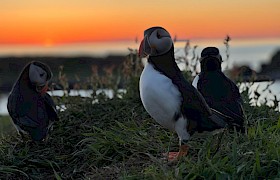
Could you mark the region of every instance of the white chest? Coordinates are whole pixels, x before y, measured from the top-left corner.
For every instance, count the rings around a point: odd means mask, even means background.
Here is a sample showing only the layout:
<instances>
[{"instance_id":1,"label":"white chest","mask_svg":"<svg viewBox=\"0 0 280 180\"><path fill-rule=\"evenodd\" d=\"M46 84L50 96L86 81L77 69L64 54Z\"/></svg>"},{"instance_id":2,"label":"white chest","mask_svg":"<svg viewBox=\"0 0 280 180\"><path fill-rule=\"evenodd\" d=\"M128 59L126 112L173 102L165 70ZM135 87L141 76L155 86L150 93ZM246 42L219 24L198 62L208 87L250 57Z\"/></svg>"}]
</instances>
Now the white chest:
<instances>
[{"instance_id":1,"label":"white chest","mask_svg":"<svg viewBox=\"0 0 280 180\"><path fill-rule=\"evenodd\" d=\"M172 82L169 78L154 69L152 65L148 63L145 67L141 75L140 80L140 96L145 109L158 123L167 128L173 130L174 128L174 120L175 113L180 113L181 99L181 95L176 86Z\"/></svg>"}]
</instances>

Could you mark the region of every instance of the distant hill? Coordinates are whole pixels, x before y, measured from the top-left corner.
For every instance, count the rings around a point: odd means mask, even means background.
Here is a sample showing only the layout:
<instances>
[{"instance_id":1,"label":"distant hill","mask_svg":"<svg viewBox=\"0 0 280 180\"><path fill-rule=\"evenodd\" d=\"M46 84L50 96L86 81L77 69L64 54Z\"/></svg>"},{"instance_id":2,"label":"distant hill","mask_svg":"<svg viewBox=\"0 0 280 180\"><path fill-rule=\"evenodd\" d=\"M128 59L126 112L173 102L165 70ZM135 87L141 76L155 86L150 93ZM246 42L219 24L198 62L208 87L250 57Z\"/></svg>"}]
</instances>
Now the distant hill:
<instances>
[{"instance_id":1,"label":"distant hill","mask_svg":"<svg viewBox=\"0 0 280 180\"><path fill-rule=\"evenodd\" d=\"M248 66L235 66L231 69L230 69L225 72L228 77L233 80L250 81L262 81L279 80L280 78L280 48L272 57L270 63L268 64L263 64L260 72L257 72L253 70Z\"/></svg>"},{"instance_id":2,"label":"distant hill","mask_svg":"<svg viewBox=\"0 0 280 180\"><path fill-rule=\"evenodd\" d=\"M261 70L260 74L266 75L272 78L273 79L280 79L280 49L272 56L271 61L269 64L263 64Z\"/></svg>"},{"instance_id":3,"label":"distant hill","mask_svg":"<svg viewBox=\"0 0 280 180\"><path fill-rule=\"evenodd\" d=\"M78 78L82 80L92 75L92 70L93 66L98 69L98 73L102 76L105 68L117 69L121 66L125 59L125 56L108 56L103 58L99 57L91 57L83 56L85 57L79 56L81 57L0 57L0 92L7 92L11 90L12 86L25 65L32 61L40 61L50 66L51 69L54 75L53 81L57 81L58 76L61 66L63 66L63 72L66 74L70 84L76 81Z\"/></svg>"}]
</instances>

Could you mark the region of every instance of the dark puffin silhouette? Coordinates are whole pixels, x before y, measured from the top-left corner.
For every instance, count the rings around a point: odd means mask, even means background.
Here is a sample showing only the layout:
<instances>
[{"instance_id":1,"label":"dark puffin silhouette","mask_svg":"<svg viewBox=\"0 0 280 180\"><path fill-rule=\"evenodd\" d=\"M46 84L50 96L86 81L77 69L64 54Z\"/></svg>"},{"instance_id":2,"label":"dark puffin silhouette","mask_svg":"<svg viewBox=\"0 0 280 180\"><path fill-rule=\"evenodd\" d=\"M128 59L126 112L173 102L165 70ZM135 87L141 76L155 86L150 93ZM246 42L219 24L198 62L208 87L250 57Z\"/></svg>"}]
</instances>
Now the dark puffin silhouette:
<instances>
[{"instance_id":1,"label":"dark puffin silhouette","mask_svg":"<svg viewBox=\"0 0 280 180\"><path fill-rule=\"evenodd\" d=\"M206 47L201 53L200 64L201 62L201 73L194 78L193 84L203 96L210 107L222 113L227 116L231 117L234 120L229 124L232 129L234 127L244 133L244 121L245 117L243 107L243 101L238 88L235 83L225 76L221 69L222 58L219 52L219 49L215 47Z\"/></svg>"},{"instance_id":2,"label":"dark puffin silhouette","mask_svg":"<svg viewBox=\"0 0 280 180\"><path fill-rule=\"evenodd\" d=\"M7 108L10 115L17 130L21 135L25 134L29 134L33 141L41 141L45 139L48 134L51 127L54 121L58 120L56 108L54 103L50 95L46 92L48 88L48 83L52 76L51 70L47 65L40 62L35 62L35 61L26 65L14 85L9 95L8 100Z\"/></svg>"}]
</instances>

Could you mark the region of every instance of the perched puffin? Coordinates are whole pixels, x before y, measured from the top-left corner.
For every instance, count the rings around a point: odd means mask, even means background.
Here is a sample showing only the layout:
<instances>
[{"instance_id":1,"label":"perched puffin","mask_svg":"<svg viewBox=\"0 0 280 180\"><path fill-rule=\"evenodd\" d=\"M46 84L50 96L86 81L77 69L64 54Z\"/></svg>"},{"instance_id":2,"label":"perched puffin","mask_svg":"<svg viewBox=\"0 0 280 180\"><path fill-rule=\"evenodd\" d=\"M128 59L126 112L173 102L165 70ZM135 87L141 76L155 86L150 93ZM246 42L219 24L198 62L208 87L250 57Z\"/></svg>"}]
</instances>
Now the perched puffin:
<instances>
[{"instance_id":1,"label":"perched puffin","mask_svg":"<svg viewBox=\"0 0 280 180\"><path fill-rule=\"evenodd\" d=\"M222 71L221 64L223 61L218 48L214 47L207 47L201 51L201 56L200 60L201 68L201 73L195 77L192 84L203 96L210 107L219 111L225 115L231 117L234 121L230 125L240 131L244 133L244 118L245 118L243 109L242 105L243 101L238 88L235 83L225 76Z\"/></svg>"},{"instance_id":2,"label":"perched puffin","mask_svg":"<svg viewBox=\"0 0 280 180\"><path fill-rule=\"evenodd\" d=\"M29 134L33 141L40 141L44 140L48 133L54 121L58 120L57 112L53 101L49 94L46 92L48 88L48 83L52 76L50 68L45 64L38 62L33 61L25 66L19 77L14 85L12 90L9 95L8 100L7 108L17 130L21 135L25 134Z\"/></svg>"},{"instance_id":3,"label":"perched puffin","mask_svg":"<svg viewBox=\"0 0 280 180\"><path fill-rule=\"evenodd\" d=\"M172 161L177 160L181 157L186 155L188 151L187 143L194 132L211 131L217 129L226 127L227 123L226 122L231 120L230 118L215 110L210 109L203 97L183 76L175 61L173 41L169 33L163 27L153 27L144 31L144 37L139 48L139 57L148 57L148 61L141 75L139 84L141 101L144 107L151 117L164 127L177 132L179 139L179 152L170 152L168 155L168 159Z\"/></svg>"}]
</instances>

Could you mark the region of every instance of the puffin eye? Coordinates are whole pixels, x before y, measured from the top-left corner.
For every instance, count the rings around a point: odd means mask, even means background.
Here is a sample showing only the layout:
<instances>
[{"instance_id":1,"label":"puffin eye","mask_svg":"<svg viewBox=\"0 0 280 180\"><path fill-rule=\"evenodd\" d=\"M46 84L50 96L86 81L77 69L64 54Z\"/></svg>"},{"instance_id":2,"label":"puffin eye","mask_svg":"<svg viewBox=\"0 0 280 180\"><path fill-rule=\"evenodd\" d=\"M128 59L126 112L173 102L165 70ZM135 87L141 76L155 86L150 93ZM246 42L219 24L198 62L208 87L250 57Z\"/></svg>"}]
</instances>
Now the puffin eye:
<instances>
[{"instance_id":1,"label":"puffin eye","mask_svg":"<svg viewBox=\"0 0 280 180\"><path fill-rule=\"evenodd\" d=\"M158 33L160 32L157 32L157 38L160 39L161 37L162 36Z\"/></svg>"},{"instance_id":2,"label":"puffin eye","mask_svg":"<svg viewBox=\"0 0 280 180\"><path fill-rule=\"evenodd\" d=\"M44 73L38 74L41 76L39 77L43 77Z\"/></svg>"}]
</instances>

